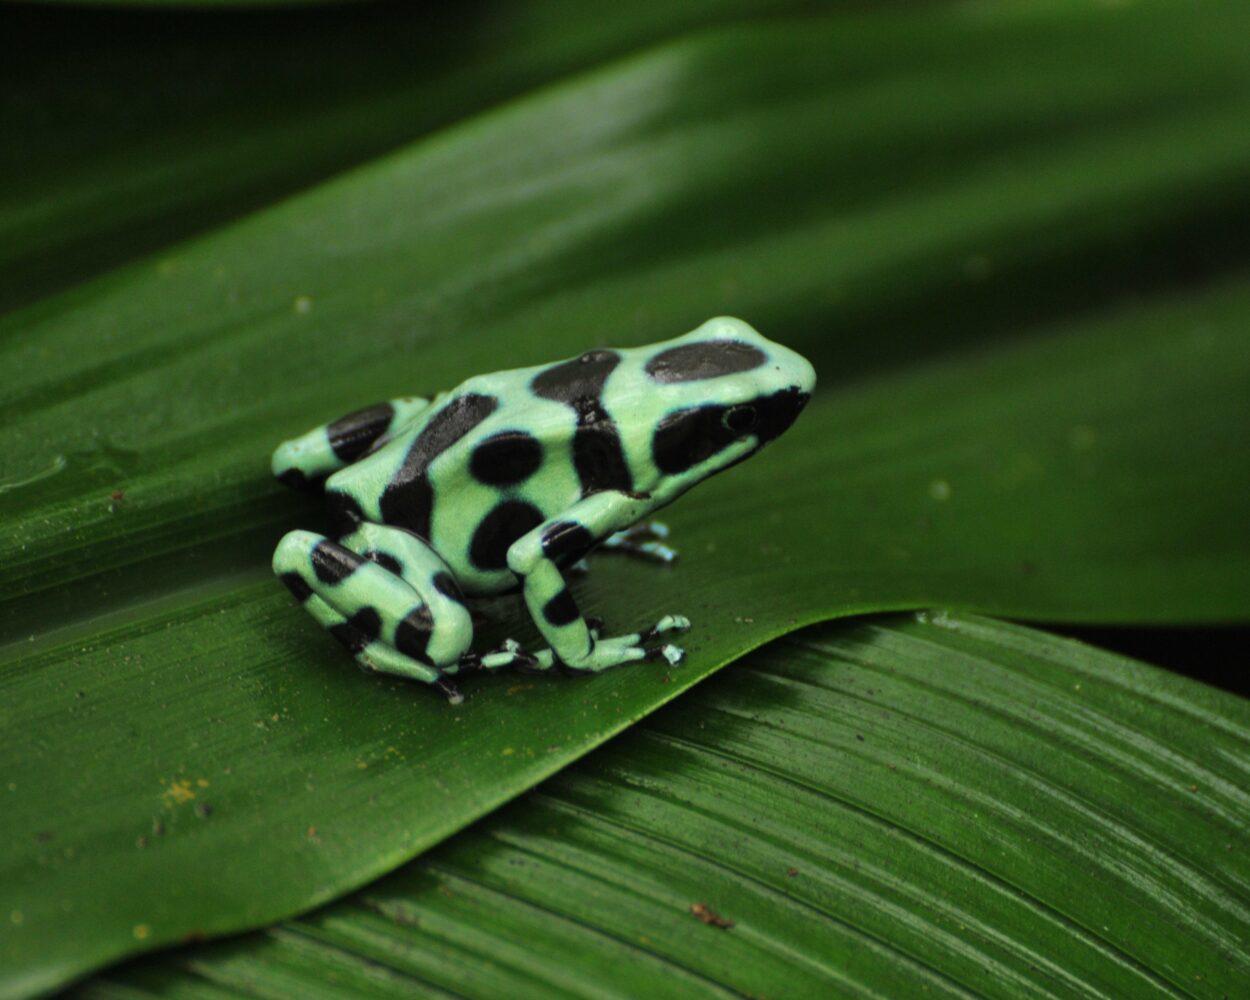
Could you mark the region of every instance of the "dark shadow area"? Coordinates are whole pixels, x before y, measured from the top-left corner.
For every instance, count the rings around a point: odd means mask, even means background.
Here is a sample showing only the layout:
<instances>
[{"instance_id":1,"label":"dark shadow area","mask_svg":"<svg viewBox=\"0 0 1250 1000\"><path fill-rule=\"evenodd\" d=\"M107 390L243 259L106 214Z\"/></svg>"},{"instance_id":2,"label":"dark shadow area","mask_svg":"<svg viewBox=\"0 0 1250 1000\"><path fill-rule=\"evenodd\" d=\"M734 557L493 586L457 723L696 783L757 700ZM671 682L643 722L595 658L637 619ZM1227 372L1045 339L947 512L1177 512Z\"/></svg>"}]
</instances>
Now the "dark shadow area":
<instances>
[{"instance_id":1,"label":"dark shadow area","mask_svg":"<svg viewBox=\"0 0 1250 1000\"><path fill-rule=\"evenodd\" d=\"M1137 628L1063 625L1046 627L1050 631L1157 666L1165 668L1238 695L1250 695L1250 672L1247 668L1247 651L1250 647L1250 627L1240 626L1196 628Z\"/></svg>"},{"instance_id":2,"label":"dark shadow area","mask_svg":"<svg viewBox=\"0 0 1250 1000\"><path fill-rule=\"evenodd\" d=\"M508 91L513 81L501 78L495 93L467 94L458 102L449 93L418 107L416 92L435 85L472 60L483 1L452 5L424 3L223 11L92 9L55 5L8 5L1 11L0 106L0 218L17 219L22 245L1 249L0 309L10 309L271 202L458 118ZM319 140L317 123L352 105L367 107L403 89L411 104L364 115L345 143L332 131ZM82 198L81 218L52 213L46 226L39 221L50 196L66 203ZM221 161L203 166L205 149ZM99 179L98 190L82 178Z\"/></svg>"}]
</instances>

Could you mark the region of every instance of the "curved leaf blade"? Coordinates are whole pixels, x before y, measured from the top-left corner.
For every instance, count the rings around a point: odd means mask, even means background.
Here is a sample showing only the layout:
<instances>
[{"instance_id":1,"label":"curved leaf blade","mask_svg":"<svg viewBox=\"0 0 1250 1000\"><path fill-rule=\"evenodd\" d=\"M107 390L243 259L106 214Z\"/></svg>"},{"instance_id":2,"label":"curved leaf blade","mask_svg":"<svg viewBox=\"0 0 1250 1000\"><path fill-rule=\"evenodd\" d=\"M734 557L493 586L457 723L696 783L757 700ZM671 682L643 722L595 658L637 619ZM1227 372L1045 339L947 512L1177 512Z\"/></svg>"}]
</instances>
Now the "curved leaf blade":
<instances>
[{"instance_id":1,"label":"curved leaf blade","mask_svg":"<svg viewBox=\"0 0 1250 1000\"><path fill-rule=\"evenodd\" d=\"M1165 272L1180 231L1207 237L1245 211L1244 58L1225 32L1205 36L1189 15L1151 10L1124 21L1014 14L802 23L684 42L484 119L177 251L8 318L0 364L20 377L4 387L4 486L8 532L0 541L8 645L0 654L6 771L15 775L0 821L11 853L2 911L23 915L4 943L11 990L58 982L131 950L267 922L364 883L558 769L728 659L784 630L832 613L943 602L1046 618L1215 621L1246 616L1244 420L1246 290L1236 252L1210 258L1234 277L1183 295L1159 294L1141 311L1082 318L1078 309L1142 278L1123 259L1070 280L1072 262L1114 255L1128 218ZM623 626L675 609L695 617L691 668L675 675L624 671L583 686L501 678L480 684L460 714L401 686L361 680L267 580L266 551L299 506L267 482L264 460L273 442L335 409L418 388L393 360L407 351L436 385L500 363L539 361L584 348L588 331L628 344L683 328L714 311L739 311L816 358L827 391L774 453L699 491L672 512L688 561L659 589L652 570L602 561L582 594ZM1057 308L1079 313L1046 332L1056 344L1005 343L994 355L926 366L935 350L1028 325ZM908 75L936 37L949 105L925 104L934 82ZM1050 73L1012 89L1016 59L1059 51ZM947 321L908 326L932 306L955 280ZM1198 46L1175 75L1159 74L1188 30ZM921 154L939 139L963 158L939 171ZM848 389L854 375L896 366L916 373ZM759 552L726 541L734 529L771 533ZM1106 58L1126 36L1142 42L1125 65ZM1040 111L1021 127L1018 106L1028 97ZM72 805L78 827L50 823Z\"/></svg>"},{"instance_id":2,"label":"curved leaf blade","mask_svg":"<svg viewBox=\"0 0 1250 1000\"><path fill-rule=\"evenodd\" d=\"M24 916L6 940L10 965L58 976L133 948L264 923L376 877L546 777L752 646L806 622L855 611L943 600L1005 612L1077 619L1244 618L1250 608L1247 539L1227 527L1250 487L1250 469L1226 460L1250 367L1242 320L1250 313L1250 287L1237 287L1170 311L1138 316L891 379L843 397L820 397L772 458L761 458L674 508L670 523L689 557L656 587L657 568L598 559L578 601L631 625L677 609L694 619L689 665L678 671L620 670L584 683L499 676L469 684L470 701L455 710L404 684L362 678L271 582L230 583L224 591L89 633L8 647L0 664L0 725L23 736L5 749L6 824L18 849L5 858L6 905ZM73 805L74 825L56 824L50 794ZM1124 518L1118 497L1135 495L1134 518ZM1097 447L1071 437L1073 427L1091 429ZM752 544L734 542L734 532L761 530ZM1175 395L1190 407L1182 420L1168 400ZM1140 469L1156 469L1144 487Z\"/></svg>"},{"instance_id":3,"label":"curved leaf blade","mask_svg":"<svg viewBox=\"0 0 1250 1000\"><path fill-rule=\"evenodd\" d=\"M721 312L740 314L812 356L830 381L1036 322L1038 315L1123 293L1126 275L1151 283L1193 244L1226 247L1214 222L1178 246L1178 227L1221 216L1240 233L1250 213L1241 179L1250 167L1250 74L1239 51L1225 56L1226 31L1161 9L1130 17L1003 15L823 19L686 40L445 134L167 255L0 320L0 368L13 374L0 391L0 479L10 532L0 539L0 582L11 597L55 587L92 573L228 538L275 531L289 509L262 472L273 442L369 400L450 385L507 357L522 365L578 352L589 339L642 344ZM1055 54L1046 74L1020 82L1014 64L1039 51ZM1192 59L1176 67L1175 31L1193 31ZM956 317L937 326L927 316L956 293ZM1154 249L1124 252L1127 226ZM123 518L107 502L117 487L127 493ZM1230 248L1216 266L1235 269L1245 258ZM1020 106L1041 103L1035 122L1020 123ZM933 64L919 81L910 75L923 52ZM1114 66L1104 55L1122 46L1134 57ZM1069 273L1073 261L1119 260ZM1155 255L1143 276L1131 263Z\"/></svg>"},{"instance_id":4,"label":"curved leaf blade","mask_svg":"<svg viewBox=\"0 0 1250 1000\"><path fill-rule=\"evenodd\" d=\"M209 984L247 996L372 994L385 982L395 995L659 996L818 995L1040 997L1233 996L1247 979L1250 713L1245 701L1155 669L1040 632L963 615L881 618L810 630L756 652L496 814L367 889L317 913L223 945L185 949L106 973L75 996L192 996ZM733 926L706 925L689 910L702 902Z\"/></svg>"}]
</instances>

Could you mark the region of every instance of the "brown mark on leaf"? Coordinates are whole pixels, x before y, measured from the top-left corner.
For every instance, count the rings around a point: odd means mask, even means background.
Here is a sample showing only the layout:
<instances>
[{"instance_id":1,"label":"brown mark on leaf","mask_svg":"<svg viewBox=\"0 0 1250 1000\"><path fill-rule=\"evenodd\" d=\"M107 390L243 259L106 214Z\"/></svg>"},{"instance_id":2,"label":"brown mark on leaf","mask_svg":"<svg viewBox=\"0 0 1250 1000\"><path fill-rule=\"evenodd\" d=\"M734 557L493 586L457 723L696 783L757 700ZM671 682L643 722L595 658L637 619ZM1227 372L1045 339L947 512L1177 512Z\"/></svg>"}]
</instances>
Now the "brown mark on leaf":
<instances>
[{"instance_id":1,"label":"brown mark on leaf","mask_svg":"<svg viewBox=\"0 0 1250 1000\"><path fill-rule=\"evenodd\" d=\"M697 902L690 905L690 913L704 923L722 929L728 929L733 927L735 922L722 916L705 903Z\"/></svg>"}]
</instances>

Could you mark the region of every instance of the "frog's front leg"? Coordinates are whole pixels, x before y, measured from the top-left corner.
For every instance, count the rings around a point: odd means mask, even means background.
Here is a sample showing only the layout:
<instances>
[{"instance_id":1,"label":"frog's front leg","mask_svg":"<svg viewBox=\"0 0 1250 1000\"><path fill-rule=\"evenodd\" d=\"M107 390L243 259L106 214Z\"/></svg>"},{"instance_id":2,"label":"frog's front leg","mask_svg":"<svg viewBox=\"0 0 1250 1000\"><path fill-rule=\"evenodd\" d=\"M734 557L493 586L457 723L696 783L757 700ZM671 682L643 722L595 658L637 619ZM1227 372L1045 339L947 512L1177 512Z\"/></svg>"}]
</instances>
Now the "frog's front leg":
<instances>
[{"instance_id":1,"label":"frog's front leg","mask_svg":"<svg viewBox=\"0 0 1250 1000\"><path fill-rule=\"evenodd\" d=\"M585 621L567 587L559 566L575 564L593 545L638 520L648 509L648 499L613 491L603 491L580 500L561 516L548 520L514 542L507 552L508 567L522 580L522 592L532 619L552 649L535 654L541 667L554 661L577 671L597 671L628 662L645 659L665 659L673 665L681 661L685 653L674 645L649 646L661 634L687 630L690 622L680 615L668 615L646 630L618 637L600 638Z\"/></svg>"},{"instance_id":2,"label":"frog's front leg","mask_svg":"<svg viewBox=\"0 0 1250 1000\"><path fill-rule=\"evenodd\" d=\"M444 675L456 673L473 637L471 618L444 560L420 538L402 529L366 522L338 543L308 531L292 531L281 540L274 554L273 569L310 614L350 650L363 668L424 681L442 689L454 703L462 699Z\"/></svg>"},{"instance_id":3,"label":"frog's front leg","mask_svg":"<svg viewBox=\"0 0 1250 1000\"><path fill-rule=\"evenodd\" d=\"M283 443L272 453L271 466L273 475L284 484L296 489L318 489L330 474L352 463L370 449L386 441L429 405L427 398L404 397L362 408Z\"/></svg>"}]
</instances>

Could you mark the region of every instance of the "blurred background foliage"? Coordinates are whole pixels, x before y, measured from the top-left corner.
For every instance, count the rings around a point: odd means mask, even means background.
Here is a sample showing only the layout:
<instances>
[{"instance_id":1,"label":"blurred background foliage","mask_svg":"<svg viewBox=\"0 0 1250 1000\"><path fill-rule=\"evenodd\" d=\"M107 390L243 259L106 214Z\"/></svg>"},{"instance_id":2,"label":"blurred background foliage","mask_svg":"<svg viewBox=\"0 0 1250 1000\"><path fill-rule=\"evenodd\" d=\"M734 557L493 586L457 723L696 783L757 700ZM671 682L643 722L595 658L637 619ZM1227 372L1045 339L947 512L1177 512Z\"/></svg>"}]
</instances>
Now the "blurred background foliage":
<instances>
[{"instance_id":1,"label":"blurred background foliage","mask_svg":"<svg viewBox=\"0 0 1250 1000\"><path fill-rule=\"evenodd\" d=\"M1244 643L1250 618L1250 337L1250 188L1250 10L1234 2L807 3L736 0L593 5L552 3L4 5L0 8L0 662L1 995L47 992L134 952L272 924L225 945L188 945L86 982L88 996L635 995L1234 995L1247 976L1250 719L1227 646ZM322 525L320 510L267 480L267 454L281 438L378 398L448 386L475 372L674 336L716 313L737 313L814 360L821 388L799 425L763 457L692 493L669 517L685 560L670 574L603 558L578 593L620 628L677 609L696 620L682 671L621 671L584 683L484 678L455 712L411 686L360 677L272 584L267 553L286 527ZM742 655L799 627L839 616L940 606L1031 620L1046 630L947 614L836 622ZM523 616L501 604L487 633L524 630ZM1131 661L1055 638L1059 631L1132 654ZM1227 693L1138 662L1163 664L1230 689ZM359 890L309 917L273 923Z\"/></svg>"}]
</instances>

